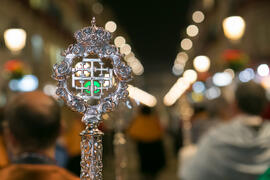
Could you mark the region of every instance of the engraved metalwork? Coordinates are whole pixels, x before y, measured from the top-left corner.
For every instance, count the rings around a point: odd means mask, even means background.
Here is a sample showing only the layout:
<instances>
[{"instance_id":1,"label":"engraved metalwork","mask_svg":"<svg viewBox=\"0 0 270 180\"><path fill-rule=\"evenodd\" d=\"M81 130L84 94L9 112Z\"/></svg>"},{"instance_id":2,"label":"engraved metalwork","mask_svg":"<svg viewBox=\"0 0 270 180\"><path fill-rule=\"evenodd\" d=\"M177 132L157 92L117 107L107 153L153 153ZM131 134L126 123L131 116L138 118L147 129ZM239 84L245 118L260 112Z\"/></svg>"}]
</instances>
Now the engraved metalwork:
<instances>
[{"instance_id":1,"label":"engraved metalwork","mask_svg":"<svg viewBox=\"0 0 270 180\"><path fill-rule=\"evenodd\" d=\"M87 58L83 58L82 62L78 63L78 67L72 68L72 87L76 89L76 90L80 90L79 96L81 96L84 100L88 100L92 98L96 99L100 99L102 97L104 89L105 90L109 90L113 85L113 69L106 68L102 67L105 65L104 64L100 59ZM96 72L99 71L99 75L95 77L95 72ZM76 84L77 80L81 86L77 86ZM88 82L89 86L85 86ZM97 63L99 67L97 67Z\"/></svg>"},{"instance_id":2,"label":"engraved metalwork","mask_svg":"<svg viewBox=\"0 0 270 180\"><path fill-rule=\"evenodd\" d=\"M97 124L98 123L94 123L89 125L91 126L80 134L81 136L81 169L81 179L102 179L102 166L103 168L102 161L102 153L103 149L102 142L102 137L103 133L98 129Z\"/></svg>"},{"instance_id":3,"label":"engraved metalwork","mask_svg":"<svg viewBox=\"0 0 270 180\"><path fill-rule=\"evenodd\" d=\"M54 65L53 68L54 72L52 77L59 82L58 83L56 93L58 96L65 100L67 105L73 110L84 114L82 120L85 124L86 128L81 134L82 141L81 144L82 155L81 164L81 179L86 180L102 180L102 135L103 133L98 130L98 124L100 123L102 114L113 111L121 101L126 101L126 104L129 105L127 86L127 82L131 81L131 68L122 60L123 56L115 46L110 44L112 36L111 33L102 28L96 26L95 18L93 18L90 26L77 31L74 35L77 41L75 44L71 44L61 55L65 57L62 62ZM93 104L92 101L98 101Z\"/></svg>"}]
</instances>

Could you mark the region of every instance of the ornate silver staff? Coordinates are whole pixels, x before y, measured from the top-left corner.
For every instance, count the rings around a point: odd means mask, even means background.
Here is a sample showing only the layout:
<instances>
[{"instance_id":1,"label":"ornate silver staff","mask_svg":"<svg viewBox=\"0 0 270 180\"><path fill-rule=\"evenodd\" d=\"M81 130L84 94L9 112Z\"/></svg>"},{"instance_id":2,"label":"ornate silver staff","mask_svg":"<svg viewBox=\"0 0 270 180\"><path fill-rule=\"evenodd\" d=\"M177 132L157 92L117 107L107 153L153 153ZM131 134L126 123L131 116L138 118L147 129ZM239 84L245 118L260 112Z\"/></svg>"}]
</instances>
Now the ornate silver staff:
<instances>
[{"instance_id":1,"label":"ornate silver staff","mask_svg":"<svg viewBox=\"0 0 270 180\"><path fill-rule=\"evenodd\" d=\"M100 27L96 26L95 18L93 18L90 26L77 31L74 35L77 41L75 44L71 44L63 53L64 58L62 62L54 65L53 69L54 71L53 78L58 81L56 94L66 101L67 105L73 110L84 114L82 121L85 123L86 127L81 133L81 173L80 178L83 180L102 180L102 137L103 133L98 128L102 114L113 111L119 103L121 101L125 101L129 107L130 103L128 99L127 82L131 80L131 68L122 61L123 56L120 53L118 48L110 44L110 41L112 37L111 33Z\"/></svg>"}]
</instances>

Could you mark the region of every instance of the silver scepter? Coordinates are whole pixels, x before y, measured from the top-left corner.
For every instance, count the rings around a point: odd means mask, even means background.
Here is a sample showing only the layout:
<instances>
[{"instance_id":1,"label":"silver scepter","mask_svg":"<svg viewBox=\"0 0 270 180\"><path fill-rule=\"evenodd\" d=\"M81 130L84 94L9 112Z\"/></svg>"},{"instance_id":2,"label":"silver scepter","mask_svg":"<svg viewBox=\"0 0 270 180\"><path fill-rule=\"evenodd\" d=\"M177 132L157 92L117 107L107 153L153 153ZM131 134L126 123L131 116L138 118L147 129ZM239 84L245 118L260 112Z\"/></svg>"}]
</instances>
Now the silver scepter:
<instances>
[{"instance_id":1,"label":"silver scepter","mask_svg":"<svg viewBox=\"0 0 270 180\"><path fill-rule=\"evenodd\" d=\"M131 81L131 68L122 60L124 56L120 54L119 49L110 43L112 36L112 34L101 27L97 27L96 24L95 18L93 18L90 26L77 31L74 35L77 41L75 44L71 44L61 55L65 58L61 62L53 66L53 78L58 81L56 94L63 99L69 107L73 110L84 114L82 121L85 123L86 127L81 133L81 180L102 180L102 152L103 148L102 143L102 136L103 134L98 128L103 113L107 113L113 111L118 105L123 100L128 106L130 103L128 99L127 82Z\"/></svg>"}]
</instances>

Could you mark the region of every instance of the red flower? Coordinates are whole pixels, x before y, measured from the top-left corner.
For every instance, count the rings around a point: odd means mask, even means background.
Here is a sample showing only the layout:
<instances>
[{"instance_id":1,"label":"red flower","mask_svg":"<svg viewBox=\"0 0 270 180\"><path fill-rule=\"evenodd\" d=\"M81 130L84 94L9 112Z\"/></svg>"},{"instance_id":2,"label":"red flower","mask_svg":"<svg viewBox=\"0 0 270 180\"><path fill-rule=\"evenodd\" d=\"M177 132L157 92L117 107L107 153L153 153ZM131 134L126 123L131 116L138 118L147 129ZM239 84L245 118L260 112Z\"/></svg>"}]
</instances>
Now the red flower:
<instances>
[{"instance_id":1,"label":"red flower","mask_svg":"<svg viewBox=\"0 0 270 180\"><path fill-rule=\"evenodd\" d=\"M7 61L4 65L4 69L7 71L12 72L17 71L21 71L23 68L23 63L21 61L17 60L11 60Z\"/></svg>"},{"instance_id":2,"label":"red flower","mask_svg":"<svg viewBox=\"0 0 270 180\"><path fill-rule=\"evenodd\" d=\"M241 57L243 53L239 50L229 49L230 50L225 50L223 54L223 59L226 61L236 61L240 59L241 59Z\"/></svg>"}]
</instances>

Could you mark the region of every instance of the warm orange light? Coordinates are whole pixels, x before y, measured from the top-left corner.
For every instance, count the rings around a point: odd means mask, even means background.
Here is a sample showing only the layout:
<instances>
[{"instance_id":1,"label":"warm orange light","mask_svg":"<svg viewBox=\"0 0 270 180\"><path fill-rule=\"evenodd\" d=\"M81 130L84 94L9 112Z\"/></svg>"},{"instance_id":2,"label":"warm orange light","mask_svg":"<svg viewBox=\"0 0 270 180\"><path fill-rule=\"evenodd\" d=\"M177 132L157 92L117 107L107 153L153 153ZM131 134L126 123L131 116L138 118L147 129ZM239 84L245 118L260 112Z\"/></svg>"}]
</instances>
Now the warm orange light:
<instances>
[{"instance_id":1,"label":"warm orange light","mask_svg":"<svg viewBox=\"0 0 270 180\"><path fill-rule=\"evenodd\" d=\"M152 95L138 88L131 85L128 85L129 96L134 99L145 105L150 107L154 107L157 103L157 102L156 98Z\"/></svg>"},{"instance_id":2,"label":"warm orange light","mask_svg":"<svg viewBox=\"0 0 270 180\"><path fill-rule=\"evenodd\" d=\"M210 66L210 59L206 56L198 56L194 58L193 64L194 68L199 72L205 72L209 70Z\"/></svg>"},{"instance_id":3,"label":"warm orange light","mask_svg":"<svg viewBox=\"0 0 270 180\"><path fill-rule=\"evenodd\" d=\"M243 18L239 16L232 16L224 19L223 24L223 30L226 37L231 40L237 40L241 39L244 34L245 30L245 22Z\"/></svg>"},{"instance_id":4,"label":"warm orange light","mask_svg":"<svg viewBox=\"0 0 270 180\"><path fill-rule=\"evenodd\" d=\"M9 29L4 32L4 37L5 43L8 49L12 51L13 52L17 52L21 50L25 47L26 41L26 31L22 29L16 28L12 28L14 29Z\"/></svg>"},{"instance_id":5,"label":"warm orange light","mask_svg":"<svg viewBox=\"0 0 270 180\"><path fill-rule=\"evenodd\" d=\"M190 86L190 82L185 79L185 78L182 77L177 80L177 81L172 87L166 95L165 95L163 99L163 103L167 106L170 106L174 104L182 95L189 87Z\"/></svg>"},{"instance_id":6,"label":"warm orange light","mask_svg":"<svg viewBox=\"0 0 270 180\"><path fill-rule=\"evenodd\" d=\"M112 33L116 31L117 27L116 23L113 21L108 21L105 25L105 29L110 32Z\"/></svg>"}]
</instances>

